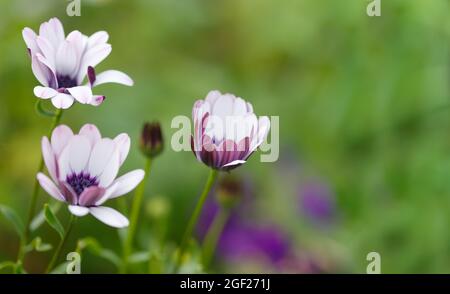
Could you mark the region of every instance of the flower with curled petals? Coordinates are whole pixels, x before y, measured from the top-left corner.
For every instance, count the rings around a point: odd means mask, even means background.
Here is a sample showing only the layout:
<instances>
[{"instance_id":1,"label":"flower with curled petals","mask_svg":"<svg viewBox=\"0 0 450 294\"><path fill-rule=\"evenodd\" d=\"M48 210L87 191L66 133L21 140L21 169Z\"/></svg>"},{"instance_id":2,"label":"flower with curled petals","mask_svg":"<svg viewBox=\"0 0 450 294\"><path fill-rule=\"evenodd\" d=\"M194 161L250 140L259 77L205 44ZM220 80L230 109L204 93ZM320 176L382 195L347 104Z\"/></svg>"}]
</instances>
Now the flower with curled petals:
<instances>
[{"instance_id":1,"label":"flower with curled petals","mask_svg":"<svg viewBox=\"0 0 450 294\"><path fill-rule=\"evenodd\" d=\"M119 228L128 226L128 219L117 211L103 205L107 200L121 196L133 190L142 180L144 176L144 170L134 170L116 179L120 167L126 158L130 148L130 138L125 132L112 139L102 137L97 127L91 124L86 124L80 130L78 134L74 134L70 128L65 125L61 125L54 129L50 140L44 136L42 140L42 149L44 161L50 176L50 178L42 173L38 173L37 178L43 189L50 195L57 200L67 203L71 213L77 216L83 216L89 213L99 220L110 226Z\"/></svg>"},{"instance_id":2,"label":"flower with curled petals","mask_svg":"<svg viewBox=\"0 0 450 294\"><path fill-rule=\"evenodd\" d=\"M41 85L34 88L34 95L42 99L50 99L55 107L61 109L67 109L76 101L83 104L98 106L104 101L105 96L92 94L92 87L106 83L117 83L129 86L133 85L132 79L124 73L116 70L108 70L96 75L94 68L109 55L112 49L111 45L107 43L109 37L106 31L99 31L89 37L76 30L69 33L66 38L61 22L57 18L53 18L41 24L38 35L28 27L22 30L22 34L31 58L32 71ZM87 76L87 83L83 83Z\"/></svg>"},{"instance_id":3,"label":"flower with curled petals","mask_svg":"<svg viewBox=\"0 0 450 294\"><path fill-rule=\"evenodd\" d=\"M191 139L191 147L197 159L214 169L227 171L242 165L266 138L270 128L270 121L267 116L263 116L258 119L254 113L252 105L242 99L231 94L222 94L218 91L211 91L204 100L199 100L195 103L192 114L194 123L194 133Z\"/></svg>"}]
</instances>

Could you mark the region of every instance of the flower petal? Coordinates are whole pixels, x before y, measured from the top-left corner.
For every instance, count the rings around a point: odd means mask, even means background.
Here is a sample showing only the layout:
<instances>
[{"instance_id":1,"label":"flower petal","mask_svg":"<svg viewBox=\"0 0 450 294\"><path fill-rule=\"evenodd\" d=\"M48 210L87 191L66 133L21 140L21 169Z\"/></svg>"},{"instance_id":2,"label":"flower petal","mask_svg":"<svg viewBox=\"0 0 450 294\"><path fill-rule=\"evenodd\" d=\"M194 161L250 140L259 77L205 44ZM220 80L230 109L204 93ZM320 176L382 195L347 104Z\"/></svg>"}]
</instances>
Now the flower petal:
<instances>
[{"instance_id":1,"label":"flower petal","mask_svg":"<svg viewBox=\"0 0 450 294\"><path fill-rule=\"evenodd\" d=\"M33 30L27 27L22 30L22 35L28 49L34 54L38 52L40 52L40 50L36 42L37 35L36 34Z\"/></svg>"},{"instance_id":2,"label":"flower petal","mask_svg":"<svg viewBox=\"0 0 450 294\"><path fill-rule=\"evenodd\" d=\"M42 188L51 196L57 200L65 202L65 198L57 187L47 176L42 173L38 173L37 175L37 179Z\"/></svg>"},{"instance_id":3,"label":"flower petal","mask_svg":"<svg viewBox=\"0 0 450 294\"><path fill-rule=\"evenodd\" d=\"M48 66L44 63L42 63L39 59L39 53L35 54L32 54L31 59L32 57L32 69L33 73L38 81L44 86L49 87L56 88L57 84L56 77L54 73L49 66Z\"/></svg>"},{"instance_id":4,"label":"flower petal","mask_svg":"<svg viewBox=\"0 0 450 294\"><path fill-rule=\"evenodd\" d=\"M56 53L55 68L59 75L73 77L75 72L78 67L79 62L76 47L72 43L68 41L64 41L58 48Z\"/></svg>"},{"instance_id":5,"label":"flower petal","mask_svg":"<svg viewBox=\"0 0 450 294\"><path fill-rule=\"evenodd\" d=\"M43 137L41 141L42 152L44 161L48 171L53 181L57 182L58 180L58 171L56 162L56 158L51 146L51 145L47 137Z\"/></svg>"},{"instance_id":6,"label":"flower petal","mask_svg":"<svg viewBox=\"0 0 450 294\"><path fill-rule=\"evenodd\" d=\"M132 86L134 83L132 79L126 74L120 71L114 70L108 70L96 75L95 83L94 81L93 86L96 86L107 83L115 83L122 84L128 86Z\"/></svg>"},{"instance_id":7,"label":"flower petal","mask_svg":"<svg viewBox=\"0 0 450 294\"><path fill-rule=\"evenodd\" d=\"M78 202L79 205L87 207L95 205L96 202L100 199L101 199L105 192L105 189L97 186L92 186L85 189L84 190L79 197Z\"/></svg>"},{"instance_id":8,"label":"flower petal","mask_svg":"<svg viewBox=\"0 0 450 294\"><path fill-rule=\"evenodd\" d=\"M91 102L93 94L91 88L87 86L76 86L78 87L67 88L67 91L79 102L83 104L87 104Z\"/></svg>"},{"instance_id":9,"label":"flower petal","mask_svg":"<svg viewBox=\"0 0 450 294\"><path fill-rule=\"evenodd\" d=\"M105 191L101 197L95 202L95 206L99 206L101 205L109 199L110 199L112 194L116 189L118 186L118 184L113 182Z\"/></svg>"},{"instance_id":10,"label":"flower petal","mask_svg":"<svg viewBox=\"0 0 450 294\"><path fill-rule=\"evenodd\" d=\"M89 213L89 208L76 205L69 205L68 207L70 212L74 215L80 217L84 216Z\"/></svg>"},{"instance_id":11,"label":"flower petal","mask_svg":"<svg viewBox=\"0 0 450 294\"><path fill-rule=\"evenodd\" d=\"M53 130L51 138L51 142L52 148L56 156L58 157L66 146L70 139L74 135L72 131L68 126L64 125L59 125Z\"/></svg>"},{"instance_id":12,"label":"flower petal","mask_svg":"<svg viewBox=\"0 0 450 294\"><path fill-rule=\"evenodd\" d=\"M119 157L119 153L120 152L116 151L109 162L105 167L103 172L99 177L99 186L104 187L108 187L113 181L116 177L118 173L120 166Z\"/></svg>"},{"instance_id":13,"label":"flower petal","mask_svg":"<svg viewBox=\"0 0 450 294\"><path fill-rule=\"evenodd\" d=\"M79 134L80 135L84 136L89 139L92 149L98 141L101 140L101 136L100 132L96 126L92 124L86 124L80 129Z\"/></svg>"},{"instance_id":14,"label":"flower petal","mask_svg":"<svg viewBox=\"0 0 450 294\"><path fill-rule=\"evenodd\" d=\"M229 163L222 166L223 167L229 167L231 166L240 165L246 162L245 160L237 160L233 161Z\"/></svg>"},{"instance_id":15,"label":"flower petal","mask_svg":"<svg viewBox=\"0 0 450 294\"><path fill-rule=\"evenodd\" d=\"M74 135L69 142L67 147L69 150L70 157L69 161L71 170L78 174L83 171L86 167L88 163L91 151L91 145L89 139L84 136L78 135Z\"/></svg>"},{"instance_id":16,"label":"flower petal","mask_svg":"<svg viewBox=\"0 0 450 294\"><path fill-rule=\"evenodd\" d=\"M142 169L138 169L130 172L118 178L114 181L112 185L118 184L110 196L109 199L115 198L121 196L130 192L131 191L143 180L145 173Z\"/></svg>"},{"instance_id":17,"label":"flower petal","mask_svg":"<svg viewBox=\"0 0 450 294\"><path fill-rule=\"evenodd\" d=\"M112 49L112 48L110 44L102 44L94 46L85 52L80 63L80 67L78 73L77 80L80 84L81 82L86 74L87 74L87 70L89 66L95 67L97 65L107 57L110 53Z\"/></svg>"},{"instance_id":18,"label":"flower petal","mask_svg":"<svg viewBox=\"0 0 450 294\"><path fill-rule=\"evenodd\" d=\"M78 198L76 193L72 187L66 182L64 181L60 181L59 184L59 186L65 198L67 203L74 205L76 205L78 201Z\"/></svg>"},{"instance_id":19,"label":"flower petal","mask_svg":"<svg viewBox=\"0 0 450 294\"><path fill-rule=\"evenodd\" d=\"M105 96L101 95L93 95L93 99L91 101L90 105L97 106L98 106L103 103L103 102L106 98Z\"/></svg>"},{"instance_id":20,"label":"flower petal","mask_svg":"<svg viewBox=\"0 0 450 294\"><path fill-rule=\"evenodd\" d=\"M54 48L52 44L45 38L38 36L36 40L36 42L42 54L49 62L49 64L52 69L55 69L55 63L56 49L58 48Z\"/></svg>"},{"instance_id":21,"label":"flower petal","mask_svg":"<svg viewBox=\"0 0 450 294\"><path fill-rule=\"evenodd\" d=\"M96 176L99 180L99 186L104 187L109 186L114 179L117 174L119 167L119 152L116 144L112 139L104 138L96 143L92 151L88 166L88 170L91 176Z\"/></svg>"},{"instance_id":22,"label":"flower petal","mask_svg":"<svg viewBox=\"0 0 450 294\"><path fill-rule=\"evenodd\" d=\"M108 33L104 31L98 31L90 36L88 39L87 44L87 48L89 49L94 47L98 45L104 44L108 41L109 37Z\"/></svg>"},{"instance_id":23,"label":"flower petal","mask_svg":"<svg viewBox=\"0 0 450 294\"><path fill-rule=\"evenodd\" d=\"M57 91L49 87L36 86L34 89L34 95L37 97L44 99L48 99L53 97L57 95L58 93Z\"/></svg>"},{"instance_id":24,"label":"flower petal","mask_svg":"<svg viewBox=\"0 0 450 294\"><path fill-rule=\"evenodd\" d=\"M129 152L130 148L130 138L126 133L122 133L115 137L113 140L117 147L119 151L119 164L122 165L126 158Z\"/></svg>"},{"instance_id":25,"label":"flower petal","mask_svg":"<svg viewBox=\"0 0 450 294\"><path fill-rule=\"evenodd\" d=\"M102 222L108 225L117 228L121 228L126 227L130 224L129 223L128 219L120 213L114 209L107 207L99 206L101 207L93 207L89 208L90 213L96 218Z\"/></svg>"},{"instance_id":26,"label":"flower petal","mask_svg":"<svg viewBox=\"0 0 450 294\"><path fill-rule=\"evenodd\" d=\"M59 161L60 180L65 181L68 175L74 173L79 174L80 172L84 171L88 163L91 151L91 147L90 142L86 137L79 135L74 135L70 140L65 148L61 154Z\"/></svg>"},{"instance_id":27,"label":"flower petal","mask_svg":"<svg viewBox=\"0 0 450 294\"><path fill-rule=\"evenodd\" d=\"M257 149L263 142L265 140L270 129L270 121L268 117L264 116L259 118L258 123L258 127L257 132L253 137L252 139L250 153L251 153Z\"/></svg>"},{"instance_id":28,"label":"flower petal","mask_svg":"<svg viewBox=\"0 0 450 294\"><path fill-rule=\"evenodd\" d=\"M47 22L42 23L40 27L39 34L41 36L47 39L48 39L55 49L59 47L58 46L64 39L65 38L64 31L63 27L60 21L56 18L52 18Z\"/></svg>"},{"instance_id":29,"label":"flower petal","mask_svg":"<svg viewBox=\"0 0 450 294\"><path fill-rule=\"evenodd\" d=\"M211 107L212 111L211 115L217 116L225 120L226 116L229 116L233 114L233 106L235 98L236 97L230 94L225 94L221 96L220 96Z\"/></svg>"},{"instance_id":30,"label":"flower petal","mask_svg":"<svg viewBox=\"0 0 450 294\"><path fill-rule=\"evenodd\" d=\"M52 103L56 108L63 109L68 109L74 102L74 98L70 95L62 93L58 93L56 96L51 99Z\"/></svg>"},{"instance_id":31,"label":"flower petal","mask_svg":"<svg viewBox=\"0 0 450 294\"><path fill-rule=\"evenodd\" d=\"M213 90L209 92L206 97L205 100L206 101L210 104L211 108L213 107L218 98L222 95L220 91L216 90Z\"/></svg>"},{"instance_id":32,"label":"flower petal","mask_svg":"<svg viewBox=\"0 0 450 294\"><path fill-rule=\"evenodd\" d=\"M87 41L87 37L77 30L70 32L66 39L68 41L74 46L76 53L78 62L79 61L81 60L82 53L83 54L86 47Z\"/></svg>"}]
</instances>

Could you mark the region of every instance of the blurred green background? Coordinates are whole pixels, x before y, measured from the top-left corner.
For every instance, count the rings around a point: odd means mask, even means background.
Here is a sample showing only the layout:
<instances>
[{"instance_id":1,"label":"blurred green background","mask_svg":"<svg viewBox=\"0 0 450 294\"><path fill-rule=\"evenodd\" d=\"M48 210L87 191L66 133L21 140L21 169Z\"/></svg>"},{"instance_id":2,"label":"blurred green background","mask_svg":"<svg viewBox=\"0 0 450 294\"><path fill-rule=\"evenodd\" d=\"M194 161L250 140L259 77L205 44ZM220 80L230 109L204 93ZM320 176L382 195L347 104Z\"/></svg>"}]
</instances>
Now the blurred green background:
<instances>
[{"instance_id":1,"label":"blurred green background","mask_svg":"<svg viewBox=\"0 0 450 294\"><path fill-rule=\"evenodd\" d=\"M274 163L260 163L257 155L231 174L251 182L255 200L250 213L243 213L244 217L257 223L270 223L284 233L295 256L308 256L320 265L320 272L366 273L366 255L373 251L380 253L382 273L450 273L450 265L450 2L446 0L382 0L382 16L369 18L366 13L367 0L298 0L294 1L260 0L149 0L107 1L81 0L81 17L66 16L67 1L0 0L0 203L12 207L25 220L40 154L40 138L47 133L51 119L36 114L33 89L38 83L32 73L21 31L26 26L38 31L39 24L55 16L61 20L67 32L77 29L88 35L100 30L108 31L113 50L110 56L97 67L97 72L108 69L123 70L135 80L135 86L131 88L112 84L100 86L95 92L107 95L107 100L99 108L77 104L64 113L62 122L76 129L89 122L96 124L105 136L111 137L121 132L128 132L132 139L132 149L121 173L144 166L144 159L137 149L141 125L148 120L158 120L162 123L167 149L155 162L147 188L135 247L143 251L177 244L209 171L189 152L175 152L170 149L171 121L175 115L190 115L194 101L204 97L209 90L215 89L236 94L251 102L257 115L276 115L280 117L280 159ZM334 217L326 225L316 226L298 207L299 192L312 178L328 187ZM105 247L120 253L120 240L117 231L88 216L79 220L66 250L74 248L77 238L93 236ZM281 266L267 267L261 259L229 262L224 258L217 258L211 272L300 272L304 271ZM0 260L14 260L19 240L10 224L0 216ZM116 272L114 265L89 252L83 254L82 272ZM30 253L25 264L29 272L42 272L51 253ZM58 235L44 224L37 233L47 242L55 243ZM69 214L64 207L57 215L65 222ZM41 191L40 203L49 202L51 198Z\"/></svg>"}]
</instances>

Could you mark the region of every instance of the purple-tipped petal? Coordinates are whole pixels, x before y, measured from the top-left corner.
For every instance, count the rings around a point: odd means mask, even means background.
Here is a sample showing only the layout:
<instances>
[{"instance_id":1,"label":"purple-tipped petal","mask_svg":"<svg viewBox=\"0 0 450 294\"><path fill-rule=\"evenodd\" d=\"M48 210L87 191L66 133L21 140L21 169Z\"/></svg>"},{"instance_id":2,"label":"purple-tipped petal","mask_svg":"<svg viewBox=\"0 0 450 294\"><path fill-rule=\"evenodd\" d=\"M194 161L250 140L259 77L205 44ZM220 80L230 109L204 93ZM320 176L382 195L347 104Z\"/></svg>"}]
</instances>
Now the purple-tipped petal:
<instances>
[{"instance_id":1,"label":"purple-tipped petal","mask_svg":"<svg viewBox=\"0 0 450 294\"><path fill-rule=\"evenodd\" d=\"M66 201L67 202L74 205L77 205L78 199L76 192L73 189L68 183L61 181L60 180L59 186L64 197Z\"/></svg>"},{"instance_id":2,"label":"purple-tipped petal","mask_svg":"<svg viewBox=\"0 0 450 294\"><path fill-rule=\"evenodd\" d=\"M95 70L92 66L88 66L87 73L88 79L91 86L92 87L93 87L96 80L96 75Z\"/></svg>"},{"instance_id":3,"label":"purple-tipped petal","mask_svg":"<svg viewBox=\"0 0 450 294\"><path fill-rule=\"evenodd\" d=\"M78 205L86 207L94 206L99 199L101 199L105 192L105 189L97 186L92 186L85 189L84 190L79 197L78 201Z\"/></svg>"}]
</instances>

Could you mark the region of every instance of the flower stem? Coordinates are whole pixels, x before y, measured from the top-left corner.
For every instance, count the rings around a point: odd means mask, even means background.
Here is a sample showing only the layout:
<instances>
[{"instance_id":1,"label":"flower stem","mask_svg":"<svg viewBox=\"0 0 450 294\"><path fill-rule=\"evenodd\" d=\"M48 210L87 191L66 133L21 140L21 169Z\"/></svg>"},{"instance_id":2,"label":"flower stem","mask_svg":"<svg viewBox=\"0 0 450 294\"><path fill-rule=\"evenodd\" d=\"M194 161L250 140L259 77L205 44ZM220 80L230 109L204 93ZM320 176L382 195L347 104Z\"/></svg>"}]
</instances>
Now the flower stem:
<instances>
[{"instance_id":1,"label":"flower stem","mask_svg":"<svg viewBox=\"0 0 450 294\"><path fill-rule=\"evenodd\" d=\"M179 249L175 265L175 272L177 272L181 264L183 254L190 239L194 229L196 225L206 199L216 179L218 174L218 170L211 169L206 183L202 193L197 203L193 213L189 221L182 239Z\"/></svg>"},{"instance_id":2,"label":"flower stem","mask_svg":"<svg viewBox=\"0 0 450 294\"><path fill-rule=\"evenodd\" d=\"M74 222L76 218L72 213L68 224L66 228L64 236L61 239L48 266L46 270L46 273L50 273L53 268L54 268L55 264L59 258L62 250L65 244L72 229Z\"/></svg>"},{"instance_id":3,"label":"flower stem","mask_svg":"<svg viewBox=\"0 0 450 294\"><path fill-rule=\"evenodd\" d=\"M129 256L131 255L133 242L139 215L142 204L143 197L147 180L149 176L151 170L152 162L152 158L148 157L144 170L145 174L143 179L136 190L135 193L132 204L130 218L130 224L128 229L126 238L124 246L123 254L122 267L120 271L122 273L126 273L127 269Z\"/></svg>"},{"instance_id":4,"label":"flower stem","mask_svg":"<svg viewBox=\"0 0 450 294\"><path fill-rule=\"evenodd\" d=\"M218 212L209 228L207 233L204 239L203 243L202 262L205 269L208 267L214 255L217 245L218 241L227 222L229 218L230 209L223 207L221 207Z\"/></svg>"},{"instance_id":5,"label":"flower stem","mask_svg":"<svg viewBox=\"0 0 450 294\"><path fill-rule=\"evenodd\" d=\"M40 189L39 182L35 178L34 186L27 218L25 228L24 234L20 244L17 260L17 266L23 265L23 260L25 256L25 248L29 240L30 230L30 225L35 215L37 200ZM48 137L50 138L53 130L57 126L60 121L63 111L62 109L57 109L53 118L51 126L48 132ZM44 165L44 161L41 155L37 173L42 172Z\"/></svg>"}]
</instances>

